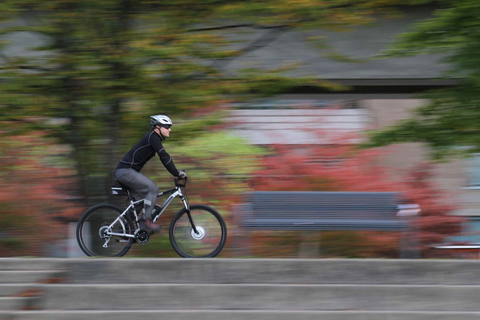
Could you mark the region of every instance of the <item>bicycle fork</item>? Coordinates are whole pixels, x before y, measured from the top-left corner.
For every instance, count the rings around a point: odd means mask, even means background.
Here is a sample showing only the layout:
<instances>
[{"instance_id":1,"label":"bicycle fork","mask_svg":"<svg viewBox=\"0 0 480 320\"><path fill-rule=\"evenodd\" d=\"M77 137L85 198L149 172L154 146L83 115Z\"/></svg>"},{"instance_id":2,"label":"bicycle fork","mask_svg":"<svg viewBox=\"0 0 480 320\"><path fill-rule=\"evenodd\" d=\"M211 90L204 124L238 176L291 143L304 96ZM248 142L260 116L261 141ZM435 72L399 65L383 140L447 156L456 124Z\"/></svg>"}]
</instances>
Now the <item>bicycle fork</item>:
<instances>
[{"instance_id":1,"label":"bicycle fork","mask_svg":"<svg viewBox=\"0 0 480 320\"><path fill-rule=\"evenodd\" d=\"M186 198L182 195L180 198L184 204L188 218L192 228L195 233L195 234L199 234L199 232L196 227L193 221L191 214L191 212L189 204L185 199Z\"/></svg>"}]
</instances>

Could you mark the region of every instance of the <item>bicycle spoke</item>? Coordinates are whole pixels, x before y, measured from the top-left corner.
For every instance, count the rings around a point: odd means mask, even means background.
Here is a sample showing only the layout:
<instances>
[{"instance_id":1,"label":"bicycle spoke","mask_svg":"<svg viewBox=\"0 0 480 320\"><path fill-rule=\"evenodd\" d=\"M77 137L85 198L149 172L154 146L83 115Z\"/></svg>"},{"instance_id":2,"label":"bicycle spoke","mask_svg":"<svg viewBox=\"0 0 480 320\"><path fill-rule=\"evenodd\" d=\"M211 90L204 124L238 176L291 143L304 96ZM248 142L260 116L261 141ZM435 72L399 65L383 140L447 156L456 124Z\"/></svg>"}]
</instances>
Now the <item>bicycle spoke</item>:
<instances>
[{"instance_id":1,"label":"bicycle spoke","mask_svg":"<svg viewBox=\"0 0 480 320\"><path fill-rule=\"evenodd\" d=\"M93 208L85 213L80 220L77 230L77 236L79 240L79 244L87 255L94 256L120 256L125 254L130 247L133 241L129 238L121 236L107 234L110 232L122 234L133 234L133 229L131 223L124 217L120 218L115 224L111 225L121 214L120 210L112 206L105 205Z\"/></svg>"},{"instance_id":2,"label":"bicycle spoke","mask_svg":"<svg viewBox=\"0 0 480 320\"><path fill-rule=\"evenodd\" d=\"M192 206L191 211L191 216L196 227L198 233L194 232L191 225L186 211L177 215L172 223L170 233L172 245L179 255L186 257L211 257L216 255L222 249L226 239L226 229L223 220L220 215L211 212L203 207Z\"/></svg>"}]
</instances>

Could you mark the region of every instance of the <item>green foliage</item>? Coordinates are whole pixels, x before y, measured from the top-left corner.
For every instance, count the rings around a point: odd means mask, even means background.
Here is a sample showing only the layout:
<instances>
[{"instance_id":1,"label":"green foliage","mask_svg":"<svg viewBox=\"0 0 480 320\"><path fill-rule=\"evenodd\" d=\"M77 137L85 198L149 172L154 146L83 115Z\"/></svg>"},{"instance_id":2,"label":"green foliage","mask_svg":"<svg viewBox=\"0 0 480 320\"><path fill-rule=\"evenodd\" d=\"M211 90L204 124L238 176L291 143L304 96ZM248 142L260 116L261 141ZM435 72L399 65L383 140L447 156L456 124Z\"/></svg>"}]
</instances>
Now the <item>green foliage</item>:
<instances>
[{"instance_id":1,"label":"green foliage","mask_svg":"<svg viewBox=\"0 0 480 320\"><path fill-rule=\"evenodd\" d=\"M218 133L210 134L209 128L221 125L218 115L194 120L197 110L220 107L224 101L276 94L292 87L304 85L324 87L335 90L339 87L327 82L309 78L287 79L292 66L273 70L256 69L227 75L224 67L236 58L262 48L286 31L317 29L342 30L373 22L374 15L398 4L416 3L420 1L378 0L369 1L337 0L325 2L306 0L229 1L203 0L8 0L0 2L0 19L4 21L23 15L28 25L14 24L0 31L3 37L33 33L45 41L26 56L9 56L0 51L2 84L0 88L0 135L17 135L41 128L71 147L71 156L85 196L88 183L81 180L91 176L111 176L111 172L124 152L148 129L148 115L167 114L174 118L173 134L166 147L172 142L182 146L170 151L179 165L192 172L192 195L197 199L215 199L225 209L241 191L248 189L248 183L241 176L248 175L256 166L255 154L263 154L260 149L248 147L240 141ZM232 31L254 30L259 39L251 42L252 36L242 44ZM177 125L177 118L190 120Z\"/></svg>"},{"instance_id":2,"label":"green foliage","mask_svg":"<svg viewBox=\"0 0 480 320\"><path fill-rule=\"evenodd\" d=\"M3 104L10 106L1 113L0 120L20 120L5 128L6 133L15 130L29 116L56 117L67 118L72 126L55 127L54 133L64 137L66 132L74 132L65 139L78 151L73 155L80 162L89 165L90 170L103 171L107 165L91 166L90 160L95 158L99 138L105 138L102 145L115 149L120 143L116 137L120 126L134 127L144 123L146 115L162 113L177 114L208 106L223 98L225 94L234 95L249 93L272 94L298 84L312 84L312 79L286 80L279 75L254 77L249 73L226 77L221 66L224 62L262 47L277 36L291 29L338 28L370 23L376 11L396 5L399 1L369 1L365 2L338 0L320 4L315 1L248 1L223 3L218 1L94 0L73 1L69 0L20 0L2 2L4 18L14 18L20 12L34 20L33 26L15 26L2 30L3 34L28 31L48 37L48 41L36 50L47 51L43 54L20 57L8 57L2 68L2 76L8 80L0 89ZM242 49L233 49L231 45L237 40L220 31L225 29L231 34L240 24L258 30L272 30L272 36L264 42L254 42L252 47L246 46ZM28 124L45 125L35 118ZM137 116L130 118L132 105Z\"/></svg>"},{"instance_id":3,"label":"green foliage","mask_svg":"<svg viewBox=\"0 0 480 320\"><path fill-rule=\"evenodd\" d=\"M424 96L431 100L430 104L417 110L412 119L402 121L387 129L374 132L369 143L364 146L380 146L400 142L424 142L432 147L432 155L437 159L453 155L480 152L480 59L478 53L480 49L480 23L478 19L480 12L480 2L472 0L463 0L459 1L442 1L443 8L436 10L433 17L414 26L413 30L403 35L396 44L385 53L386 57L414 55L427 53L432 54L443 53L446 61L451 67L446 76L457 79L459 86L431 92Z\"/></svg>"},{"instance_id":4,"label":"green foliage","mask_svg":"<svg viewBox=\"0 0 480 320\"><path fill-rule=\"evenodd\" d=\"M335 85L310 78L288 79L285 74L291 67L265 71L259 69L227 76L223 67L237 57L261 48L286 31L323 28L336 29L370 23L374 14L401 1L369 1L365 2L338 0L325 3L307 0L222 2L213 1L107 0L11 0L2 2L1 19L14 19L20 14L30 21L28 25L13 24L0 32L6 36L21 32L32 32L42 37L44 43L34 49L37 53L16 57L4 55L0 72L5 81L0 88L2 134L19 134L25 130L48 128L50 132L72 146L72 157L75 161L78 174L82 177L110 173L121 155L121 151L131 146L132 139L148 128L148 115L161 113L176 117L190 114L196 110L215 106L227 96L231 98L273 95L294 86L311 85L336 89ZM243 26L262 34L259 40L238 44L239 38L231 35ZM63 124L52 125L52 119L63 119Z\"/></svg>"},{"instance_id":5,"label":"green foliage","mask_svg":"<svg viewBox=\"0 0 480 320\"><path fill-rule=\"evenodd\" d=\"M221 213L230 229L234 226L233 218L231 214L231 205L240 202L239 196L243 193L251 190L249 177L256 171L262 168L261 155L267 154L266 150L246 143L241 139L234 137L223 131L216 130L212 132L197 132L196 136L191 135L188 139L181 138L181 146L177 140L171 148L171 141L167 140L164 145L174 160L177 168L186 170L189 178L187 185L187 196L191 204L198 203L207 204L212 206ZM158 220L163 229L159 236L152 237L147 245L137 247L132 254L140 256L159 256L164 257L176 255L171 247L168 237L168 227L174 214L184 206L177 198L167 209ZM141 171L153 179L158 185L161 191L173 188L172 177L162 169L160 163L152 161ZM195 125L188 122L180 126L172 136L181 136L185 128L190 128ZM167 198L163 196L156 201L160 206ZM200 119L193 122L203 123L205 129L207 122ZM227 249L223 255L228 255Z\"/></svg>"},{"instance_id":6,"label":"green foliage","mask_svg":"<svg viewBox=\"0 0 480 320\"><path fill-rule=\"evenodd\" d=\"M261 169L262 164L259 160L260 156L264 155L268 152L262 148L247 144L241 139L220 131L210 133L206 132L200 134L179 146L175 146L169 152L175 160L177 167L186 170L190 178L188 191L193 202L205 202L219 206L218 211L227 210L223 213L228 217L228 207L235 202L240 194L249 190L248 177L254 172ZM152 172L153 180L158 181L166 180L161 178L162 174ZM166 182L158 184L164 188L171 187L170 179ZM155 164L154 168L161 166L160 164ZM169 143L165 143L167 149Z\"/></svg>"},{"instance_id":7,"label":"green foliage","mask_svg":"<svg viewBox=\"0 0 480 320\"><path fill-rule=\"evenodd\" d=\"M264 149L245 143L242 139L235 137L223 132L210 133L212 134L205 133L193 140L187 142L179 148L175 148L175 152L180 156L188 158L201 160L206 166L211 167L214 171L205 174L222 174L232 176L245 176L250 174L254 171L258 169L256 161L256 157L266 153Z\"/></svg>"}]
</instances>

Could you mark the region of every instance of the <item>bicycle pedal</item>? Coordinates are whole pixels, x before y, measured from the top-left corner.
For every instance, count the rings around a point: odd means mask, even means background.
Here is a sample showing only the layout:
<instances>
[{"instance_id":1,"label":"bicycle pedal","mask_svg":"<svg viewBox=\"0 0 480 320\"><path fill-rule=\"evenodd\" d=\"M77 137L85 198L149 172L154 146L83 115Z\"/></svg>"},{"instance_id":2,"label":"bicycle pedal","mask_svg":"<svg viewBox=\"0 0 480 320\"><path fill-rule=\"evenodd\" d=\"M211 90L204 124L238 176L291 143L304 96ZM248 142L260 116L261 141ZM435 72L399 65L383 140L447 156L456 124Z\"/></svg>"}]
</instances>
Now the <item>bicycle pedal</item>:
<instances>
[{"instance_id":1,"label":"bicycle pedal","mask_svg":"<svg viewBox=\"0 0 480 320\"><path fill-rule=\"evenodd\" d=\"M116 242L123 243L127 243L128 241L129 240L120 239L116 239Z\"/></svg>"}]
</instances>

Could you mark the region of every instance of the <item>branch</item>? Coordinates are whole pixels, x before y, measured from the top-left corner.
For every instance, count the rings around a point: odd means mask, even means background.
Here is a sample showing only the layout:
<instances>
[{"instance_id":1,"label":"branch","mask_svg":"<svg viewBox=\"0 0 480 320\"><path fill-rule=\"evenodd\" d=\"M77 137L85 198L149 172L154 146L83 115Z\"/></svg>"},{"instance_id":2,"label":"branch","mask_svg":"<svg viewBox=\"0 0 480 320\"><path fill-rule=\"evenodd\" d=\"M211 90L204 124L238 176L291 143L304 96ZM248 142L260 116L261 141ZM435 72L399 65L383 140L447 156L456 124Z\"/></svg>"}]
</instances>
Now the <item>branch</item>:
<instances>
[{"instance_id":1,"label":"branch","mask_svg":"<svg viewBox=\"0 0 480 320\"><path fill-rule=\"evenodd\" d=\"M4 118L6 119L2 119L1 121L14 122L33 122L28 120L29 119L24 119L8 118Z\"/></svg>"},{"instance_id":2,"label":"branch","mask_svg":"<svg viewBox=\"0 0 480 320\"><path fill-rule=\"evenodd\" d=\"M254 51L263 48L269 44L277 39L280 35L284 33L291 28L287 26L276 26L274 27L269 27L270 30L260 37L259 39L255 40L242 49L237 51L241 53L235 57L227 58L223 58L217 59L212 62L209 67L218 69L222 69L226 67L229 63L240 56ZM156 61L160 61L163 59L156 58L152 58L146 61L146 63L149 64ZM239 26L248 26L246 25L236 25Z\"/></svg>"},{"instance_id":3,"label":"branch","mask_svg":"<svg viewBox=\"0 0 480 320\"><path fill-rule=\"evenodd\" d=\"M284 28L288 26L286 25L262 26L261 25L253 24L238 24L234 25L230 25L211 27L197 28L186 30L189 32L193 32L212 31L219 30L232 29L239 28L248 27L256 29L273 29Z\"/></svg>"},{"instance_id":4,"label":"branch","mask_svg":"<svg viewBox=\"0 0 480 320\"><path fill-rule=\"evenodd\" d=\"M17 68L24 70L30 70L46 72L52 71L50 69L39 67L35 67L23 65L21 65Z\"/></svg>"},{"instance_id":5,"label":"branch","mask_svg":"<svg viewBox=\"0 0 480 320\"><path fill-rule=\"evenodd\" d=\"M258 39L254 41L246 47L240 51L244 53L248 53L264 47L278 38L281 34L285 33L288 29L286 26L278 29L274 29L268 32L264 35Z\"/></svg>"},{"instance_id":6,"label":"branch","mask_svg":"<svg viewBox=\"0 0 480 320\"><path fill-rule=\"evenodd\" d=\"M288 30L290 28L286 26L281 26L271 30L258 39L254 41L238 52L246 54L265 47L266 46L277 39L277 38ZM238 56L232 58L226 59L218 59L212 63L211 67L215 66L221 69L225 68L229 63L238 57Z\"/></svg>"}]
</instances>

